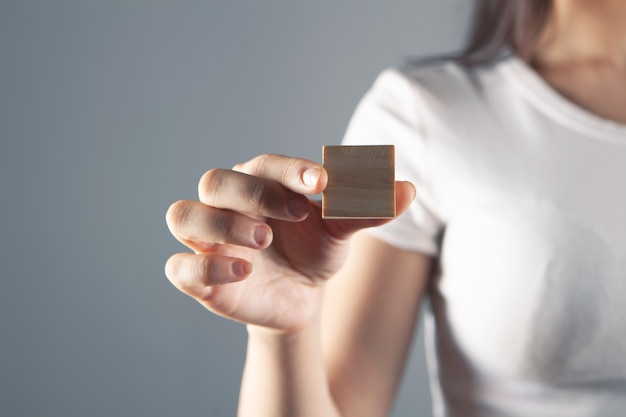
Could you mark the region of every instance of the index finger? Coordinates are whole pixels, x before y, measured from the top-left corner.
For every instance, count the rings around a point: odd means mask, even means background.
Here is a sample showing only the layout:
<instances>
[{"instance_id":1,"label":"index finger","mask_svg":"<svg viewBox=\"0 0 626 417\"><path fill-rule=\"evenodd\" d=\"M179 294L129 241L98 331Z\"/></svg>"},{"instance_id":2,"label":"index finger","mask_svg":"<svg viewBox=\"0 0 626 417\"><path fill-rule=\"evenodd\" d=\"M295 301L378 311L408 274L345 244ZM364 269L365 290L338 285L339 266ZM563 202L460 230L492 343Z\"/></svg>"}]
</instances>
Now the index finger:
<instances>
[{"instance_id":1,"label":"index finger","mask_svg":"<svg viewBox=\"0 0 626 417\"><path fill-rule=\"evenodd\" d=\"M233 170L255 176L275 181L294 192L302 194L316 194L322 192L326 185L328 180L328 176L325 170L321 165L309 160L299 158L295 158L274 154L265 154L254 158L246 162L234 166Z\"/></svg>"}]
</instances>

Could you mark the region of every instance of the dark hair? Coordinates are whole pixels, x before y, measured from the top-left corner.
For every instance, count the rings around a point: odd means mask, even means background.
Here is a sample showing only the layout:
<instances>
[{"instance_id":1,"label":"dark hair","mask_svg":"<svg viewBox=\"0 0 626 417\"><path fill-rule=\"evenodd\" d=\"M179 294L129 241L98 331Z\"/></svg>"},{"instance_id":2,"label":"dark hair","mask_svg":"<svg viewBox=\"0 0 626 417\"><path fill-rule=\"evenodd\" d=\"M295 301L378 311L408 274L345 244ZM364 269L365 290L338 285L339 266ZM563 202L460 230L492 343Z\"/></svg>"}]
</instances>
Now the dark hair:
<instances>
[{"instance_id":1,"label":"dark hair","mask_svg":"<svg viewBox=\"0 0 626 417\"><path fill-rule=\"evenodd\" d=\"M508 51L514 52L524 59L529 59L538 38L544 28L553 6L552 0L476 0L470 34L467 45L458 58L460 62L466 65L476 65L492 61Z\"/></svg>"}]
</instances>

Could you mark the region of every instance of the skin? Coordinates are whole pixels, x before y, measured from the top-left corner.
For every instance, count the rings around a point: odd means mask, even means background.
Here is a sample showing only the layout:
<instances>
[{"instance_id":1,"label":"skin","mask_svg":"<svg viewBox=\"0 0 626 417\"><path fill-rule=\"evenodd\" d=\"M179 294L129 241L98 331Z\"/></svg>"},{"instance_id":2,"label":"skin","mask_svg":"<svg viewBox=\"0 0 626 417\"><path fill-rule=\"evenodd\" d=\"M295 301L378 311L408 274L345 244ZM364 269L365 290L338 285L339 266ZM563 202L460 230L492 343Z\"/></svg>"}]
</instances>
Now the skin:
<instances>
[{"instance_id":1,"label":"skin","mask_svg":"<svg viewBox=\"0 0 626 417\"><path fill-rule=\"evenodd\" d=\"M402 374L421 302L426 291L435 260L424 255L394 248L359 231L385 222L378 220L321 220L319 205L305 196L321 192L327 184L327 175L321 166L311 161L275 155L264 155L228 170L210 170L202 178L199 185L199 201L180 201L173 204L165 217L172 234L194 252L174 254L166 263L166 275L175 286L214 313L247 325L249 340L239 406L239 416L281 416L374 417L388 414ZM626 123L626 1L590 0L556 0L553 14L529 61L551 86L577 104L607 119ZM416 194L412 184L399 182L397 186L397 213L404 212Z\"/></svg>"},{"instance_id":2,"label":"skin","mask_svg":"<svg viewBox=\"0 0 626 417\"><path fill-rule=\"evenodd\" d=\"M240 415L304 416L379 415L390 406L411 337L419 304L413 295L422 293L426 279L415 279L414 274L428 267L431 261L422 255L402 252L357 232L363 228L383 224L389 220L321 220L320 206L303 195L320 193L327 184L327 175L321 166L311 161L275 155L262 155L231 170L211 170L202 177L199 186L199 201L178 201L169 208L166 218L172 234L195 252L174 254L166 263L166 274L176 287L216 314L247 324L249 338L239 411ZM415 187L405 182L397 182L397 212L404 212L415 195ZM360 394L374 389L372 376L384 378L386 390L378 388L368 401L359 400ZM332 337L341 332L360 333L361 341ZM309 186L302 180L311 172L317 177ZM381 276L395 277L392 286L378 280ZM321 344L322 326L324 330L326 344ZM368 263L358 259L365 255ZM332 276L333 285L326 285ZM322 300L326 301L322 315ZM341 391L340 398L332 398Z\"/></svg>"},{"instance_id":3,"label":"skin","mask_svg":"<svg viewBox=\"0 0 626 417\"><path fill-rule=\"evenodd\" d=\"M626 0L554 0L554 13L536 47L530 63L549 84L562 95L583 108L604 118L626 124Z\"/></svg>"}]
</instances>

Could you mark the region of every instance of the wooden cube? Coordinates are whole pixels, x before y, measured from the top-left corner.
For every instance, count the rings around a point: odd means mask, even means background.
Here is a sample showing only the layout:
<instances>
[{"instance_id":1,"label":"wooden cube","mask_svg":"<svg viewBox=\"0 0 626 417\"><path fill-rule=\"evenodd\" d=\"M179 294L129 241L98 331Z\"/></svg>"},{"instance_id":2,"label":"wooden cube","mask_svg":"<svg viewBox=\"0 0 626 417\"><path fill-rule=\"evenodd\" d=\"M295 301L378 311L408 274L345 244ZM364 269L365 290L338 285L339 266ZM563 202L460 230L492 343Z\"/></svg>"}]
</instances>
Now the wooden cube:
<instances>
[{"instance_id":1,"label":"wooden cube","mask_svg":"<svg viewBox=\"0 0 626 417\"><path fill-rule=\"evenodd\" d=\"M323 164L328 174L328 184L322 195L322 217L327 219L338 218L395 218L395 148L391 145L381 145L377 146L323 146Z\"/></svg>"}]
</instances>

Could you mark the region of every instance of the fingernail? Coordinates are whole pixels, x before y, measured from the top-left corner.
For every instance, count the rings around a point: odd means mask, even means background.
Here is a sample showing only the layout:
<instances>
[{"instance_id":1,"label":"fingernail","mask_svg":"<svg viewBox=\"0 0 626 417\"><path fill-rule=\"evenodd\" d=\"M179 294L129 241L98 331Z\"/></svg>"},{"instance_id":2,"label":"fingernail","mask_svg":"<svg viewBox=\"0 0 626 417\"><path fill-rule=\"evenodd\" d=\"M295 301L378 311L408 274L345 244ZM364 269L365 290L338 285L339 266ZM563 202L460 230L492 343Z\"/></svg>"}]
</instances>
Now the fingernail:
<instances>
[{"instance_id":1,"label":"fingernail","mask_svg":"<svg viewBox=\"0 0 626 417\"><path fill-rule=\"evenodd\" d=\"M254 233L254 240L257 245L261 247L265 244L267 237L267 231L265 227L263 226L259 226L255 228Z\"/></svg>"},{"instance_id":2,"label":"fingernail","mask_svg":"<svg viewBox=\"0 0 626 417\"><path fill-rule=\"evenodd\" d=\"M252 266L250 263L243 261L234 261L231 266L233 274L238 277L244 277L248 276L251 272L252 270Z\"/></svg>"},{"instance_id":3,"label":"fingernail","mask_svg":"<svg viewBox=\"0 0 626 417\"><path fill-rule=\"evenodd\" d=\"M287 203L287 211L291 216L296 218L300 218L309 213L310 207L308 200L300 198L291 198Z\"/></svg>"},{"instance_id":4,"label":"fingernail","mask_svg":"<svg viewBox=\"0 0 626 417\"><path fill-rule=\"evenodd\" d=\"M308 169L302 174L302 180L304 184L310 187L314 187L318 182L321 175L321 169L317 167L313 167Z\"/></svg>"}]
</instances>

